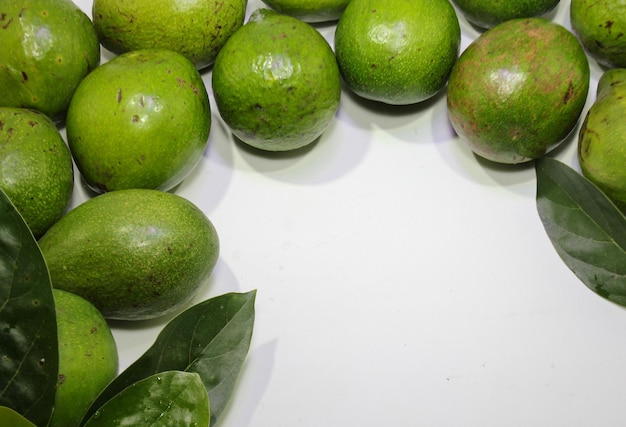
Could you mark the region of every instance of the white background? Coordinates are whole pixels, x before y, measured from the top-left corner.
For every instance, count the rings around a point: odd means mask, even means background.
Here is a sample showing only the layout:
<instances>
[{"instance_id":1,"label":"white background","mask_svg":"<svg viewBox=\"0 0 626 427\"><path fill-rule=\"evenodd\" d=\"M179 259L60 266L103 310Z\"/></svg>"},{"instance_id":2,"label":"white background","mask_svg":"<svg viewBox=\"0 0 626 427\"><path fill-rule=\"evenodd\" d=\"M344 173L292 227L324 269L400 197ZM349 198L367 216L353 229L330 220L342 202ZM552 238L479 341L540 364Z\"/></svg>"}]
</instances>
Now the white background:
<instances>
[{"instance_id":1,"label":"white background","mask_svg":"<svg viewBox=\"0 0 626 427\"><path fill-rule=\"evenodd\" d=\"M221 238L221 255L215 271L195 301L231 292L257 291L255 328L249 353L231 404L219 423L222 427L415 426L623 426L626 422L623 409L626 392L626 310L590 292L555 254L535 208L535 173L532 163L519 166L497 166L475 157L450 129L444 93L418 106L394 108L363 101L344 91L336 120L316 144L296 154L265 155L236 144L220 118L211 93L213 123L208 148L198 167L175 192L197 204L213 222ZM168 320L113 325L123 368L142 355ZM576 168L576 134L552 155ZM550 18L569 28L569 1L563 1ZM459 14L465 48L479 33ZM592 80L586 112L594 98L600 68L591 60ZM335 24L316 26L332 45ZM78 179L73 205L83 202L86 194ZM91 17L91 0L76 1ZM259 0L249 0L248 14L264 4ZM202 71L209 93L211 72ZM112 56L103 50L103 62Z\"/></svg>"}]
</instances>

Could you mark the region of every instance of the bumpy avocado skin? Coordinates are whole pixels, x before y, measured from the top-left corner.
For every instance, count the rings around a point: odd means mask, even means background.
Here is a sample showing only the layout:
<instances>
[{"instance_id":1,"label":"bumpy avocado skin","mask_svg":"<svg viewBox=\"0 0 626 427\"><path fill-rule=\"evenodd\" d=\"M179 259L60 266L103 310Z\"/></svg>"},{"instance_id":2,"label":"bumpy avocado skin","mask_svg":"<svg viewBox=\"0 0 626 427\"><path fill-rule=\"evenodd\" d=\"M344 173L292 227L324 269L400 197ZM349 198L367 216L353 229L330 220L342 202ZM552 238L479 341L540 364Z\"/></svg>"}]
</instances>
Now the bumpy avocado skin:
<instances>
[{"instance_id":1,"label":"bumpy avocado skin","mask_svg":"<svg viewBox=\"0 0 626 427\"><path fill-rule=\"evenodd\" d=\"M0 186L10 199L25 220L34 236L38 238L65 214L72 197L74 186L74 174L71 154L56 126L48 116L34 110L18 108L0 107Z\"/></svg>"},{"instance_id":2,"label":"bumpy avocado skin","mask_svg":"<svg viewBox=\"0 0 626 427\"><path fill-rule=\"evenodd\" d=\"M541 157L562 143L578 122L587 98L590 80L589 63L582 47L574 35L565 28L542 18L527 18L507 21L488 30L479 37L463 52L453 68L447 88L447 102L450 121L455 131L474 153L493 162L508 164L522 163Z\"/></svg>"},{"instance_id":3,"label":"bumpy avocado skin","mask_svg":"<svg viewBox=\"0 0 626 427\"><path fill-rule=\"evenodd\" d=\"M200 70L213 64L218 52L231 35L243 25L247 6L248 0L135 0L131 1L117 0L94 0L92 8L94 24L101 42L104 47L118 54L134 50L153 48L164 48L173 50L185 56Z\"/></svg>"},{"instance_id":4,"label":"bumpy avocado skin","mask_svg":"<svg viewBox=\"0 0 626 427\"><path fill-rule=\"evenodd\" d=\"M499 1L489 0L453 0L469 22L484 29L491 28L503 22L513 19L536 17L544 16L556 8L559 4L559 0L503 0Z\"/></svg>"},{"instance_id":5,"label":"bumpy avocado skin","mask_svg":"<svg viewBox=\"0 0 626 427\"><path fill-rule=\"evenodd\" d=\"M108 319L138 320L158 317L178 309L192 298L211 273L219 255L219 240L214 226L200 209L183 197L157 190L130 189L110 192L90 199L70 211L41 238L39 244L49 269L53 287L75 293L92 302Z\"/></svg>"},{"instance_id":6,"label":"bumpy avocado skin","mask_svg":"<svg viewBox=\"0 0 626 427\"><path fill-rule=\"evenodd\" d=\"M572 0L570 10L570 17L572 28L589 54L600 64L608 68L619 67L626 67L626 1L622 0Z\"/></svg>"},{"instance_id":7,"label":"bumpy avocado skin","mask_svg":"<svg viewBox=\"0 0 626 427\"><path fill-rule=\"evenodd\" d=\"M84 76L100 64L100 46L94 26L89 17L70 0L3 0L0 4L0 95L0 106L9 107L31 108L43 112L56 121L61 121L75 89Z\"/></svg>"},{"instance_id":8,"label":"bumpy avocado skin","mask_svg":"<svg viewBox=\"0 0 626 427\"><path fill-rule=\"evenodd\" d=\"M626 148L626 123L624 119L626 115L626 69L620 68L615 68L605 72L601 77L598 84L596 100L589 110L579 132L578 147L578 159L583 175L599 187L622 211L626 213Z\"/></svg>"},{"instance_id":9,"label":"bumpy avocado skin","mask_svg":"<svg viewBox=\"0 0 626 427\"><path fill-rule=\"evenodd\" d=\"M330 45L314 27L294 17L282 14L270 9L261 8L254 11L245 25L231 37L217 56L212 75L212 88L219 113L234 135L248 145L264 151L291 151L309 145L322 135L334 119L339 105L341 94L341 80L335 56Z\"/></svg>"}]
</instances>

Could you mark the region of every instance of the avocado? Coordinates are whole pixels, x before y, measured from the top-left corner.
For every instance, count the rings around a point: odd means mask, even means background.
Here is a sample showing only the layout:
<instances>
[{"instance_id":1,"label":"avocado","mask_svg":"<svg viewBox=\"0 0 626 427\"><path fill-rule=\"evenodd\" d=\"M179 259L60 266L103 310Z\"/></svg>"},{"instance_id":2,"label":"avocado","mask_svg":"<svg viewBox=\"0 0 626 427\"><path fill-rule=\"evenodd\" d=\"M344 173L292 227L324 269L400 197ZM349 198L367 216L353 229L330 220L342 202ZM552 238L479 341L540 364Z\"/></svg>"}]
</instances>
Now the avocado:
<instances>
[{"instance_id":1,"label":"avocado","mask_svg":"<svg viewBox=\"0 0 626 427\"><path fill-rule=\"evenodd\" d=\"M542 17L548 14L558 6L560 0L507 0L503 1L485 0L453 0L467 20L478 27L485 29L491 28L503 22L514 19L536 17Z\"/></svg>"},{"instance_id":2,"label":"avocado","mask_svg":"<svg viewBox=\"0 0 626 427\"><path fill-rule=\"evenodd\" d=\"M190 201L173 193L146 189L129 189L109 192L87 200L70 211L46 232L39 242L42 253L48 266L53 287L78 294L92 303L109 319L134 320L154 318L174 311L190 301L213 270L219 255L219 240L214 226L202 211Z\"/></svg>"},{"instance_id":3,"label":"avocado","mask_svg":"<svg viewBox=\"0 0 626 427\"><path fill-rule=\"evenodd\" d=\"M100 41L105 48L117 54L121 54L133 50L152 48L163 48L175 51L185 56L200 70L212 65L218 52L231 35L243 26L248 0L221 0L217 1L197 0L94 0L92 8L94 23Z\"/></svg>"},{"instance_id":4,"label":"avocado","mask_svg":"<svg viewBox=\"0 0 626 427\"><path fill-rule=\"evenodd\" d=\"M579 39L589 55L602 66L608 68L618 68L626 67L626 40L624 36L626 32L626 3L622 0L572 0L570 7L570 18L572 29Z\"/></svg>"},{"instance_id":5,"label":"avocado","mask_svg":"<svg viewBox=\"0 0 626 427\"><path fill-rule=\"evenodd\" d=\"M605 72L601 77L598 83L596 99L586 114L585 119L579 131L578 146L578 159L583 175L601 189L622 211L626 214L626 170L624 166L626 162L626 124L624 120L626 113L626 68L614 68Z\"/></svg>"},{"instance_id":6,"label":"avocado","mask_svg":"<svg viewBox=\"0 0 626 427\"><path fill-rule=\"evenodd\" d=\"M147 188L168 191L183 180L200 160L208 143L211 121L210 103L202 77L190 61L182 55L171 50L154 48L129 52L115 57L92 72L78 86L67 111L66 124L67 140L75 162L86 184L94 191L101 192L132 188Z\"/></svg>"},{"instance_id":7,"label":"avocado","mask_svg":"<svg viewBox=\"0 0 626 427\"><path fill-rule=\"evenodd\" d=\"M0 77L0 106L36 109L46 114L56 122L61 122L74 91L83 78L100 64L100 46L94 25L87 15L70 0L3 0L0 4Z\"/></svg>"},{"instance_id":8,"label":"avocado","mask_svg":"<svg viewBox=\"0 0 626 427\"><path fill-rule=\"evenodd\" d=\"M564 27L543 18L534 17L509 20L497 25L480 35L463 51L453 68L448 82L447 93L448 116L455 131L474 153L485 159L498 163L513 164L528 162L544 155L561 144L576 126L586 102L590 83L590 67L584 50L574 35Z\"/></svg>"},{"instance_id":9,"label":"avocado","mask_svg":"<svg viewBox=\"0 0 626 427\"><path fill-rule=\"evenodd\" d=\"M42 236L49 227L62 217L66 212L72 197L74 186L74 171L70 151L53 121L43 113L33 110L20 108L0 107L0 186L20 213L36 239Z\"/></svg>"},{"instance_id":10,"label":"avocado","mask_svg":"<svg viewBox=\"0 0 626 427\"><path fill-rule=\"evenodd\" d=\"M78 295L58 289L53 289L57 326L59 349L59 365L57 387L55 397L55 407L50 427L76 427L94 400L117 375L119 364L117 346L109 325L96 307Z\"/></svg>"},{"instance_id":11,"label":"avocado","mask_svg":"<svg viewBox=\"0 0 626 427\"><path fill-rule=\"evenodd\" d=\"M263 2L278 12L295 17L309 23L320 23L334 21L338 20L348 4L351 0L263 0Z\"/></svg>"}]
</instances>

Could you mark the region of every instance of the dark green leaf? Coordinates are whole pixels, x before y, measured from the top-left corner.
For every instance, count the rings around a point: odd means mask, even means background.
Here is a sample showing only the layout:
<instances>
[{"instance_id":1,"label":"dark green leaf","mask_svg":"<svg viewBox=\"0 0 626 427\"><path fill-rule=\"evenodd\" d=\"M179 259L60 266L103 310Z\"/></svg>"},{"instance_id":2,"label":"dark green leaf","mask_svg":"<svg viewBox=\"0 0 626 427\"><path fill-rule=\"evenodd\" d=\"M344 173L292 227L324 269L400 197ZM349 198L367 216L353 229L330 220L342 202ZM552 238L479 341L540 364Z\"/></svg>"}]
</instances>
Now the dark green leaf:
<instances>
[{"instance_id":1,"label":"dark green leaf","mask_svg":"<svg viewBox=\"0 0 626 427\"><path fill-rule=\"evenodd\" d=\"M5 194L0 189L0 405L14 409L37 425L47 425L53 411L58 370L58 347L55 310L51 285L46 265L37 243L25 222Z\"/></svg>"},{"instance_id":2,"label":"dark green leaf","mask_svg":"<svg viewBox=\"0 0 626 427\"><path fill-rule=\"evenodd\" d=\"M626 305L626 219L619 209L594 185L581 174L557 160L547 157L536 160L535 166L537 178L537 208L547 234L560 257L584 284L600 295L620 305Z\"/></svg>"},{"instance_id":3,"label":"dark green leaf","mask_svg":"<svg viewBox=\"0 0 626 427\"><path fill-rule=\"evenodd\" d=\"M200 375L209 395L211 406L211 426L215 423L226 407L231 397L240 371L247 355L254 325L254 303L256 291L245 293L230 293L207 300L190 307L167 324L151 347L140 358L117 377L101 394L86 415L91 415L104 403L125 388L142 379L160 372L174 370L196 372Z\"/></svg>"},{"instance_id":4,"label":"dark green leaf","mask_svg":"<svg viewBox=\"0 0 626 427\"><path fill-rule=\"evenodd\" d=\"M25 418L20 414L12 409L4 406L0 406L0 426L15 427L37 427Z\"/></svg>"},{"instance_id":5,"label":"dark green leaf","mask_svg":"<svg viewBox=\"0 0 626 427\"><path fill-rule=\"evenodd\" d=\"M210 421L210 411L208 395L200 376L196 373L177 371L169 371L156 374L139 381L126 388L102 406L86 423L86 427L132 426L136 427L147 426L155 427L160 426L208 426Z\"/></svg>"}]
</instances>

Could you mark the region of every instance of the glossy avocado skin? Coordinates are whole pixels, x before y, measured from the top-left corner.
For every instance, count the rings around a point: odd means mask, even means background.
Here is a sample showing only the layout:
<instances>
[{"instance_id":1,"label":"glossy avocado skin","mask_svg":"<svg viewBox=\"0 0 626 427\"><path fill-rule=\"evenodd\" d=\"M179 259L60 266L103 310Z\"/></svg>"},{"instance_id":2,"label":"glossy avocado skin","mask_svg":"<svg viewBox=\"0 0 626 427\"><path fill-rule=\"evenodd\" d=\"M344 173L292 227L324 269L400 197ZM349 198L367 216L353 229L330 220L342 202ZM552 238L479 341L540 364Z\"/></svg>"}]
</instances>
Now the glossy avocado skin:
<instances>
[{"instance_id":1,"label":"glossy avocado skin","mask_svg":"<svg viewBox=\"0 0 626 427\"><path fill-rule=\"evenodd\" d=\"M590 67L582 47L574 35L562 26L542 18L522 18L504 22L483 33L466 48L453 68L447 87L447 104L450 121L457 135L480 157L497 163L512 164L523 163L545 155L564 141L578 122L587 98L590 81Z\"/></svg>"},{"instance_id":2,"label":"glossy avocado skin","mask_svg":"<svg viewBox=\"0 0 626 427\"><path fill-rule=\"evenodd\" d=\"M182 55L168 49L146 49L133 51L117 56L90 73L78 86L67 111L66 128L68 143L76 164L87 185L96 192L102 192L133 188L147 188L168 191L181 182L201 159L208 142L211 123L210 102L202 77L190 61Z\"/></svg>"},{"instance_id":3,"label":"glossy avocado skin","mask_svg":"<svg viewBox=\"0 0 626 427\"><path fill-rule=\"evenodd\" d=\"M76 87L86 75L100 64L100 46L96 32L92 22L87 15L70 0L3 0L0 4L0 77L0 106L36 109L46 114L55 121L61 121Z\"/></svg>"},{"instance_id":4,"label":"glossy avocado skin","mask_svg":"<svg viewBox=\"0 0 626 427\"><path fill-rule=\"evenodd\" d=\"M626 171L624 167L626 160L626 126L624 119L626 112L626 68L614 68L605 72L599 80L596 99L587 114L579 132L578 147L578 159L583 175L599 187L622 211L626 213Z\"/></svg>"},{"instance_id":5,"label":"glossy avocado skin","mask_svg":"<svg viewBox=\"0 0 626 427\"><path fill-rule=\"evenodd\" d=\"M41 238L39 244L49 269L53 287L76 293L91 302L109 319L138 320L158 317L176 310L189 301L212 272L219 256L219 240L214 226L200 209L183 197L157 190L131 189L106 193L88 200L70 211Z\"/></svg>"}]
</instances>

